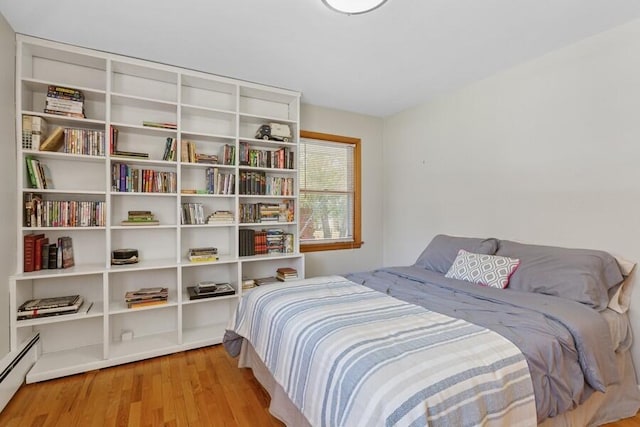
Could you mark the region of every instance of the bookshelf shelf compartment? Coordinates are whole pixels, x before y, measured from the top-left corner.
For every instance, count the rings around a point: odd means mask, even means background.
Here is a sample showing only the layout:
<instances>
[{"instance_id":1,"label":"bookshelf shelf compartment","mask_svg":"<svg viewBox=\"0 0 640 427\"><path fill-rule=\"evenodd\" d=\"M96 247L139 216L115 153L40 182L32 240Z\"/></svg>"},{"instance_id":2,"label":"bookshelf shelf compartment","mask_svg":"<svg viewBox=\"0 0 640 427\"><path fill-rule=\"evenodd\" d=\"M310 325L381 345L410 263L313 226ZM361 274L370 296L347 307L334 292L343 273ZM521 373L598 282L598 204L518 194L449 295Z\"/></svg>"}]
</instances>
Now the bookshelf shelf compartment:
<instances>
[{"instance_id":1,"label":"bookshelf shelf compartment","mask_svg":"<svg viewBox=\"0 0 640 427\"><path fill-rule=\"evenodd\" d=\"M178 344L177 335L177 331L167 332L137 337L134 330L134 338L130 341L113 341L110 346L109 358L120 363L125 363L175 352Z\"/></svg>"},{"instance_id":2,"label":"bookshelf shelf compartment","mask_svg":"<svg viewBox=\"0 0 640 427\"><path fill-rule=\"evenodd\" d=\"M61 351L45 353L39 357L37 362L27 375L26 382L31 383L80 373L101 368L105 366L103 355L103 344L94 344Z\"/></svg>"},{"instance_id":3,"label":"bookshelf shelf compartment","mask_svg":"<svg viewBox=\"0 0 640 427\"><path fill-rule=\"evenodd\" d=\"M17 321L17 315L10 318L12 350L35 333L40 333L41 355L26 380L30 383L222 342L225 328L241 298L243 279L274 276L278 267L294 267L304 278L304 255L299 252L297 218L290 222L260 223L238 223L242 203L290 203L298 213L298 169L260 168L240 165L238 153L248 145L252 150L289 152L297 168L300 93L287 90L19 35L17 36L16 114L44 118L50 130L59 127L106 132L104 156L42 151L26 133L23 146L22 120L17 120L17 242L16 273L10 280L10 313L17 313L18 305L32 298L80 294L94 304L88 312ZM24 272L25 236L44 233L50 240L68 236L73 240L75 267ZM104 211L104 222L92 227L33 227L29 224L73 224L67 221L51 223L30 215L27 222L28 203L35 199L48 207L76 206L57 202L100 202L100 216ZM294 238L293 252L240 257L240 237L247 229L259 230L276 227ZM86 119L43 113L50 84L83 91ZM286 179L292 195L239 195L240 173L248 172ZM167 304L127 309L124 296L127 291L156 286L168 287ZM190 301L187 287L204 280L228 283L236 290L234 294ZM289 142L254 139L259 126L273 122L288 125L292 134ZM28 169L39 163L49 170L52 186L46 189L35 189ZM134 264L110 265L113 250L135 247L140 261ZM189 248L215 247L218 253L216 261L189 262ZM123 224L133 211L150 211L158 224L140 226ZM211 177L217 169L221 193L214 194ZM161 185L141 187L141 174ZM166 127L144 126L144 122L171 125ZM167 192L123 191L135 188ZM127 152L135 155L117 155L114 151ZM41 177L34 185L44 186Z\"/></svg>"}]
</instances>

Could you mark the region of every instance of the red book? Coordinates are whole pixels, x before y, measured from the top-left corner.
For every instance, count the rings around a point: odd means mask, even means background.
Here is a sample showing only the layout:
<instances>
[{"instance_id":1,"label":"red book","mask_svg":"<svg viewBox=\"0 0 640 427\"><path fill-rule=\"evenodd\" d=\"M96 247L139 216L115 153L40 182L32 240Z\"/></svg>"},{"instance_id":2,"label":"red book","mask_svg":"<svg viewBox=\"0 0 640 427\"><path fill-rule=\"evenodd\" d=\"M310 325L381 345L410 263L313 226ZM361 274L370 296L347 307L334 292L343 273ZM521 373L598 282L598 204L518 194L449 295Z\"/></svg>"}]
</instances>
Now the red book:
<instances>
[{"instance_id":1,"label":"red book","mask_svg":"<svg viewBox=\"0 0 640 427\"><path fill-rule=\"evenodd\" d=\"M35 241L34 262L34 271L42 270L42 251L43 245L49 243L49 239L45 237L40 237Z\"/></svg>"},{"instance_id":2,"label":"red book","mask_svg":"<svg viewBox=\"0 0 640 427\"><path fill-rule=\"evenodd\" d=\"M43 238L45 234L29 234L24 236L23 259L23 272L30 272L34 271L35 267L35 243L38 238Z\"/></svg>"}]
</instances>

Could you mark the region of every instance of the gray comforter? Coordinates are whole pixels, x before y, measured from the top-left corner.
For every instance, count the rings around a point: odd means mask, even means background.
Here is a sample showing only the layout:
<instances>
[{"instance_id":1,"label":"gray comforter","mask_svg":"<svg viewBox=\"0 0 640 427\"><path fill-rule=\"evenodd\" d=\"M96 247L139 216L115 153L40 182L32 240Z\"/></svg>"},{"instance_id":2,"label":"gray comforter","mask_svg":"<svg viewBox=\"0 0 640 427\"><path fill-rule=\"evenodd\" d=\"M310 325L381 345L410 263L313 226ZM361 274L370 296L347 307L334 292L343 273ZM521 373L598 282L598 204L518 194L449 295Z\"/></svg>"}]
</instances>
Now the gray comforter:
<instances>
[{"instance_id":1,"label":"gray comforter","mask_svg":"<svg viewBox=\"0 0 640 427\"><path fill-rule=\"evenodd\" d=\"M460 318L498 332L518 346L527 359L535 393L538 422L572 409L584 401L596 390L604 392L608 386L619 382L608 326L600 314L591 308L579 303L551 296L471 285L467 282L445 278L442 274L416 267L394 267L367 272L347 274L348 279L400 299L452 317Z\"/></svg>"}]
</instances>

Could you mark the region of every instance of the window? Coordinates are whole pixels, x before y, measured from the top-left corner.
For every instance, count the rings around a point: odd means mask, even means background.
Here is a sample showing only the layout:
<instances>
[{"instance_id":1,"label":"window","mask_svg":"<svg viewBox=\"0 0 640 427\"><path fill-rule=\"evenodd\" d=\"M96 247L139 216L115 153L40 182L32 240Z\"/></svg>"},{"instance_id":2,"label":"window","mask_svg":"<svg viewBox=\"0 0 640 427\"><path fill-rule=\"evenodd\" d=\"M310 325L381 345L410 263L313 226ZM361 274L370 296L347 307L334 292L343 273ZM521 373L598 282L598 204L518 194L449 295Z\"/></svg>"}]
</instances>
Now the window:
<instances>
[{"instance_id":1,"label":"window","mask_svg":"<svg viewBox=\"0 0 640 427\"><path fill-rule=\"evenodd\" d=\"M358 248L361 246L360 221L360 139L301 130L300 153L300 198L299 202L300 216L300 250L304 252Z\"/></svg>"}]
</instances>

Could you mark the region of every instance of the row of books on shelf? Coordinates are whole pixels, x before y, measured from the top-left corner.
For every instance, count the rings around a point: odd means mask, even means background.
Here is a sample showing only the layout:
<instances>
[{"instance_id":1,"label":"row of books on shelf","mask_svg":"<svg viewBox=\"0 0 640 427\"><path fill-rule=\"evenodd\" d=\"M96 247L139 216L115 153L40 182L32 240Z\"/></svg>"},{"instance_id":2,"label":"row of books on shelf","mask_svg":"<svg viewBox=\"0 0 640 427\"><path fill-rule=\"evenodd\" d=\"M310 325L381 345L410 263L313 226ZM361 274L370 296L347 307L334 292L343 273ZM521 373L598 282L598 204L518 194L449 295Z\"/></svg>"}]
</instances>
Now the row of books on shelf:
<instances>
[{"instance_id":1,"label":"row of books on shelf","mask_svg":"<svg viewBox=\"0 0 640 427\"><path fill-rule=\"evenodd\" d=\"M222 172L216 167L207 167L205 173L205 187L208 194L232 195L235 194L235 174L226 172Z\"/></svg>"},{"instance_id":2,"label":"row of books on shelf","mask_svg":"<svg viewBox=\"0 0 640 427\"><path fill-rule=\"evenodd\" d=\"M185 141L181 141L181 162L186 163L218 164L219 156L214 154L198 153L196 150L196 143L194 142L183 140Z\"/></svg>"},{"instance_id":3,"label":"row of books on shelf","mask_svg":"<svg viewBox=\"0 0 640 427\"><path fill-rule=\"evenodd\" d=\"M65 153L72 154L100 156L105 156L105 135L104 131L93 130L89 129L69 128L58 127L53 132L48 139L44 142L40 148L41 151L61 151Z\"/></svg>"},{"instance_id":4,"label":"row of books on shelf","mask_svg":"<svg viewBox=\"0 0 640 427\"><path fill-rule=\"evenodd\" d=\"M57 127L49 133L50 127L45 118L31 115L23 115L22 126L22 148L26 150L35 150L99 156L105 156L105 132L100 130L66 127ZM263 150L252 148L245 142L241 142L239 162L241 166L269 168L294 169L295 153L286 146L276 150ZM223 144L220 155L201 153L197 152L195 142L184 140L181 144L181 162L231 165L235 165L235 146L230 144ZM114 156L141 158L150 158L149 153L118 149L119 128L110 125L109 142L109 153ZM177 141L175 137L166 137L162 160L174 162L177 158Z\"/></svg>"},{"instance_id":5,"label":"row of books on shelf","mask_svg":"<svg viewBox=\"0 0 640 427\"><path fill-rule=\"evenodd\" d=\"M276 150L265 150L250 148L249 144L245 142L240 142L239 158L240 166L245 166L269 168L294 169L294 160L295 154L289 147L283 147Z\"/></svg>"},{"instance_id":6,"label":"row of books on shelf","mask_svg":"<svg viewBox=\"0 0 640 427\"><path fill-rule=\"evenodd\" d=\"M106 225L106 210L104 201L81 201L73 200L69 201L61 200L43 200L42 195L34 193L24 193L24 223L25 227L102 227Z\"/></svg>"},{"instance_id":7,"label":"row of books on shelf","mask_svg":"<svg viewBox=\"0 0 640 427\"><path fill-rule=\"evenodd\" d=\"M49 85L45 103L45 113L81 118L85 118L84 109L84 95L82 91L75 89L53 85Z\"/></svg>"},{"instance_id":8,"label":"row of books on shelf","mask_svg":"<svg viewBox=\"0 0 640 427\"><path fill-rule=\"evenodd\" d=\"M285 232L281 229L254 230L252 229L241 229L239 232L239 256L249 256L267 254L278 254L293 253L294 249L294 243L293 234Z\"/></svg>"},{"instance_id":9,"label":"row of books on shelf","mask_svg":"<svg viewBox=\"0 0 640 427\"><path fill-rule=\"evenodd\" d=\"M294 200L286 200L279 203L246 203L240 204L240 223L258 223L281 222L293 222L295 217Z\"/></svg>"},{"instance_id":10,"label":"row of books on shelf","mask_svg":"<svg viewBox=\"0 0 640 427\"><path fill-rule=\"evenodd\" d=\"M208 215L205 215L203 203L183 203L181 211L181 224L186 225L199 225L210 224L233 223L234 219L234 216L232 212L227 210L218 210Z\"/></svg>"},{"instance_id":11,"label":"row of books on shelf","mask_svg":"<svg viewBox=\"0 0 640 427\"><path fill-rule=\"evenodd\" d=\"M134 167L124 163L113 163L112 168L111 183L113 191L120 192L141 192L164 193L175 193L177 190L177 174L174 172L168 172L149 169L142 169Z\"/></svg>"},{"instance_id":12,"label":"row of books on shelf","mask_svg":"<svg viewBox=\"0 0 640 427\"><path fill-rule=\"evenodd\" d=\"M83 296L77 295L64 296L43 298L30 299L19 306L17 310L17 320L25 320L46 317L82 313L88 313L94 303L85 300Z\"/></svg>"},{"instance_id":13,"label":"row of books on shelf","mask_svg":"<svg viewBox=\"0 0 640 427\"><path fill-rule=\"evenodd\" d=\"M294 192L294 177L267 176L265 171L240 171L239 192L243 195L263 195L286 196L293 196Z\"/></svg>"},{"instance_id":14,"label":"row of books on shelf","mask_svg":"<svg viewBox=\"0 0 640 427\"><path fill-rule=\"evenodd\" d=\"M26 150L34 150L54 152L62 152L72 154L103 156L105 155L105 136L104 131L99 130L57 126L53 130L44 117L24 114L22 117L22 148Z\"/></svg>"},{"instance_id":15,"label":"row of books on shelf","mask_svg":"<svg viewBox=\"0 0 640 427\"><path fill-rule=\"evenodd\" d=\"M75 265L74 258L72 237L67 236L63 236L54 240L49 238L44 233L38 234L28 234L23 236L23 271L26 272L38 271L44 269L53 269L68 268Z\"/></svg>"},{"instance_id":16,"label":"row of books on shelf","mask_svg":"<svg viewBox=\"0 0 640 427\"><path fill-rule=\"evenodd\" d=\"M38 159L32 156L25 156L25 163L29 184L29 188L38 189L53 189L53 184L51 174L46 165Z\"/></svg>"}]
</instances>

